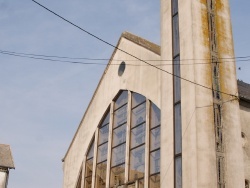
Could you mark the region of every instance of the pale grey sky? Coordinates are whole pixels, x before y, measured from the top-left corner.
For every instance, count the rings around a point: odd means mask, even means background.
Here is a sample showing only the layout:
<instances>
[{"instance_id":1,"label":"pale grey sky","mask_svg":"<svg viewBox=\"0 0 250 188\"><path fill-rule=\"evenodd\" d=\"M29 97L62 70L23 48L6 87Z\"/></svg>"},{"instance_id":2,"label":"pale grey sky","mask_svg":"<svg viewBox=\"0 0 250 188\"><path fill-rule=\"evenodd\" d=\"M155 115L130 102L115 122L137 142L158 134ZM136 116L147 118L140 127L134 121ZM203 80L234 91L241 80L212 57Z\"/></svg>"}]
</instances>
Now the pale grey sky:
<instances>
[{"instance_id":1,"label":"pale grey sky","mask_svg":"<svg viewBox=\"0 0 250 188\"><path fill-rule=\"evenodd\" d=\"M61 160L68 147L105 67L98 65L86 65L28 59L0 54L0 143L10 144L13 152L16 168L10 172L9 188L51 188L62 187L63 170ZM110 58L113 49L54 16L29 0L0 0L0 50L39 54L75 57L102 58ZM119 37L123 31L128 31L158 44L160 40L160 34L159 1L151 0L129 0L123 1L111 0L107 1L99 0L90 1L78 0L39 0L39 2L78 25L111 43L116 44ZM250 25L248 20L250 16L248 9L250 5L250 0L231 0L231 8L236 56L250 56L249 48L250 42ZM238 78L250 83L249 73L250 69L249 62L242 62L238 65L241 69L238 73ZM100 63L107 63L106 60ZM80 60L86 62L90 61Z\"/></svg>"}]
</instances>

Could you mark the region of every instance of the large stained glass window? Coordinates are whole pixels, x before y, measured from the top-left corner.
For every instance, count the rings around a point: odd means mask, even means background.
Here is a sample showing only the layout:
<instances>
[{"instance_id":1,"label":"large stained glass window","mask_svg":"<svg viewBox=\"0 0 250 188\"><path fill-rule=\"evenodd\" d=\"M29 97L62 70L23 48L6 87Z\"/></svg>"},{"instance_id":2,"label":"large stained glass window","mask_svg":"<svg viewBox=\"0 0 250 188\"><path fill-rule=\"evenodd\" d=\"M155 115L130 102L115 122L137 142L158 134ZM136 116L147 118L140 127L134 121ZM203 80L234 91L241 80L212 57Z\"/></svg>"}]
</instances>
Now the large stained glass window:
<instances>
[{"instance_id":1,"label":"large stained glass window","mask_svg":"<svg viewBox=\"0 0 250 188\"><path fill-rule=\"evenodd\" d=\"M110 108L104 116L99 126L95 135L99 135L96 139L96 143L92 142L87 153L86 160L85 169L83 177L85 177L84 188L89 188L93 186L96 188L105 188L107 187L114 188L118 186L125 185L131 188L144 188L145 184L152 188L160 188L160 150L161 122L160 109L154 104L140 94L128 91L122 91L114 100ZM93 157L95 147L96 156ZM94 183L91 179L95 179Z\"/></svg>"},{"instance_id":2,"label":"large stained glass window","mask_svg":"<svg viewBox=\"0 0 250 188\"><path fill-rule=\"evenodd\" d=\"M94 138L87 153L85 168L85 184L84 188L91 188L92 184L92 180L93 166L94 145Z\"/></svg>"},{"instance_id":3,"label":"large stained glass window","mask_svg":"<svg viewBox=\"0 0 250 188\"><path fill-rule=\"evenodd\" d=\"M113 128L112 143L111 162L110 187L113 187L117 185L123 184L125 180L125 172L126 142L127 119L127 111L128 95L128 91L123 91L118 97L115 101L114 107Z\"/></svg>"},{"instance_id":4,"label":"large stained glass window","mask_svg":"<svg viewBox=\"0 0 250 188\"><path fill-rule=\"evenodd\" d=\"M108 113L104 118L104 119L99 128L98 141L97 157L96 174L96 182L95 187L98 188L105 188L106 186L106 182L107 164L107 159L108 145L109 129L109 125L110 113Z\"/></svg>"}]
</instances>

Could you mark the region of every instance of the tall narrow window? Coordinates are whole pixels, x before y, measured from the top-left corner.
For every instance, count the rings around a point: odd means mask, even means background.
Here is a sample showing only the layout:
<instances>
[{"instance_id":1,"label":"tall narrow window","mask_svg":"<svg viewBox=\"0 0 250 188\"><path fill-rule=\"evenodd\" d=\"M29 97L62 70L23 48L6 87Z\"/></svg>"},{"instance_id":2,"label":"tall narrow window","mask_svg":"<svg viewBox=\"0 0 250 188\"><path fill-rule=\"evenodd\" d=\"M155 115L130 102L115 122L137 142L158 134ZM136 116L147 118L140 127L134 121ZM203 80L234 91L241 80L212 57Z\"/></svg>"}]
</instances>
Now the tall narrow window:
<instances>
[{"instance_id":1,"label":"tall narrow window","mask_svg":"<svg viewBox=\"0 0 250 188\"><path fill-rule=\"evenodd\" d=\"M160 110L157 106L151 103L150 110L150 168L149 187L152 188L160 188L160 141L161 131L160 122L161 124Z\"/></svg>"},{"instance_id":2,"label":"tall narrow window","mask_svg":"<svg viewBox=\"0 0 250 188\"><path fill-rule=\"evenodd\" d=\"M115 101L114 110L113 130L112 149L111 162L111 166L110 187L114 187L119 185L124 184L125 176L125 164L126 142L127 112L128 93L127 91L123 91Z\"/></svg>"},{"instance_id":3,"label":"tall narrow window","mask_svg":"<svg viewBox=\"0 0 250 188\"><path fill-rule=\"evenodd\" d=\"M245 180L245 188L250 188L249 181L247 180Z\"/></svg>"},{"instance_id":4,"label":"tall narrow window","mask_svg":"<svg viewBox=\"0 0 250 188\"><path fill-rule=\"evenodd\" d=\"M132 93L132 105L131 120L130 145L130 156L129 177L129 182L133 182L137 180L141 180L144 178L145 166L145 141L146 119L146 99L145 97L141 95L136 93ZM143 181L139 181L142 185L140 186L143 186Z\"/></svg>"},{"instance_id":5,"label":"tall narrow window","mask_svg":"<svg viewBox=\"0 0 250 188\"><path fill-rule=\"evenodd\" d=\"M181 81L180 76L181 78L180 67L180 48L179 27L179 23L178 4L178 0L172 0L172 31L173 58L173 69L174 77L173 75L174 96L174 105L173 103L174 109L174 163L175 169L174 167L175 173L175 188L182 188L182 134L181 113Z\"/></svg>"},{"instance_id":6,"label":"tall narrow window","mask_svg":"<svg viewBox=\"0 0 250 188\"><path fill-rule=\"evenodd\" d=\"M82 180L82 169L79 175L77 183L76 188L81 188Z\"/></svg>"},{"instance_id":7,"label":"tall narrow window","mask_svg":"<svg viewBox=\"0 0 250 188\"><path fill-rule=\"evenodd\" d=\"M87 153L87 155L85 167L85 186L83 187L87 188L91 188L92 184L92 178L93 166L93 162L94 146L94 138L91 144Z\"/></svg>"},{"instance_id":8,"label":"tall narrow window","mask_svg":"<svg viewBox=\"0 0 250 188\"><path fill-rule=\"evenodd\" d=\"M109 127L109 122L110 114L108 113L105 117L99 128L99 133L97 154L97 158L96 175L96 182L95 187L98 188L105 188L106 186L106 180L107 162L107 157L108 145Z\"/></svg>"}]
</instances>

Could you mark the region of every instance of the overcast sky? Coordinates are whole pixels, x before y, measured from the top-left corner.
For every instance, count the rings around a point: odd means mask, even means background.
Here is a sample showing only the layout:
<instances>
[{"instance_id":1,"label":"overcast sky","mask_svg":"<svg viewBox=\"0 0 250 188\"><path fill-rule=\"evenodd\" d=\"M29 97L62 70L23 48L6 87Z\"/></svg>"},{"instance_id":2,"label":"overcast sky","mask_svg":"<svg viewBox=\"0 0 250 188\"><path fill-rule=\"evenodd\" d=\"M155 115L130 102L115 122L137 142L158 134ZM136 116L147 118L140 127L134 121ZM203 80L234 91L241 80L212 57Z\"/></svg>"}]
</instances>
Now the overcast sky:
<instances>
[{"instance_id":1,"label":"overcast sky","mask_svg":"<svg viewBox=\"0 0 250 188\"><path fill-rule=\"evenodd\" d=\"M0 143L10 144L12 149L16 168L10 172L9 188L51 188L62 187L63 175L61 160L64 156L100 78L105 66L101 65L87 65L37 60L6 55L0 53ZM27 53L74 57L97 58L110 58L113 49L56 17L29 0L0 0L0 50ZM39 2L78 25L112 44L116 44L123 31L128 31L158 44L160 43L160 22L159 13L160 5L159 0L128 0L124 1L110 0L106 1L100 0L93 0L89 1L79 0L39 0ZM249 48L250 44L250 13L249 9L250 5L250 0L231 0L231 8L236 56L250 56ZM238 63L238 78L250 83L250 70L249 61ZM84 62L93 62L85 60L76 60ZM104 64L108 61L97 61Z\"/></svg>"}]
</instances>

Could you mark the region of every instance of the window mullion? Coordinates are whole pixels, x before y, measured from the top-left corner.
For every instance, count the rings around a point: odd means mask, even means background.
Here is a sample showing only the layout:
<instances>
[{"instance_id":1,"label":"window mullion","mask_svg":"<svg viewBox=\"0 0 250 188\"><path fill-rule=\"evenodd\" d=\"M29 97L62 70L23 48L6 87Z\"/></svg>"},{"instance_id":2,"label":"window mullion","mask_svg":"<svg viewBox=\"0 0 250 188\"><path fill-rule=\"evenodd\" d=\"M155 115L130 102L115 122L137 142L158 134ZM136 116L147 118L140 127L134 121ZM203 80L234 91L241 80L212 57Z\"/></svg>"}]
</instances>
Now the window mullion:
<instances>
[{"instance_id":1,"label":"window mullion","mask_svg":"<svg viewBox=\"0 0 250 188\"><path fill-rule=\"evenodd\" d=\"M108 145L107 160L107 164L106 181L106 187L110 187L110 172L109 174L111 165L112 147L112 140L113 128L112 124L113 126L113 118L114 114L113 112L114 106L114 102L112 102L110 106L110 113L109 128Z\"/></svg>"},{"instance_id":2,"label":"window mullion","mask_svg":"<svg viewBox=\"0 0 250 188\"><path fill-rule=\"evenodd\" d=\"M132 94L129 90L128 92L128 96L127 111L127 124L126 141L126 147L125 168L125 182L126 184L129 180L129 162L130 158L129 160L130 148L130 137L131 121L131 108L132 98Z\"/></svg>"}]
</instances>

